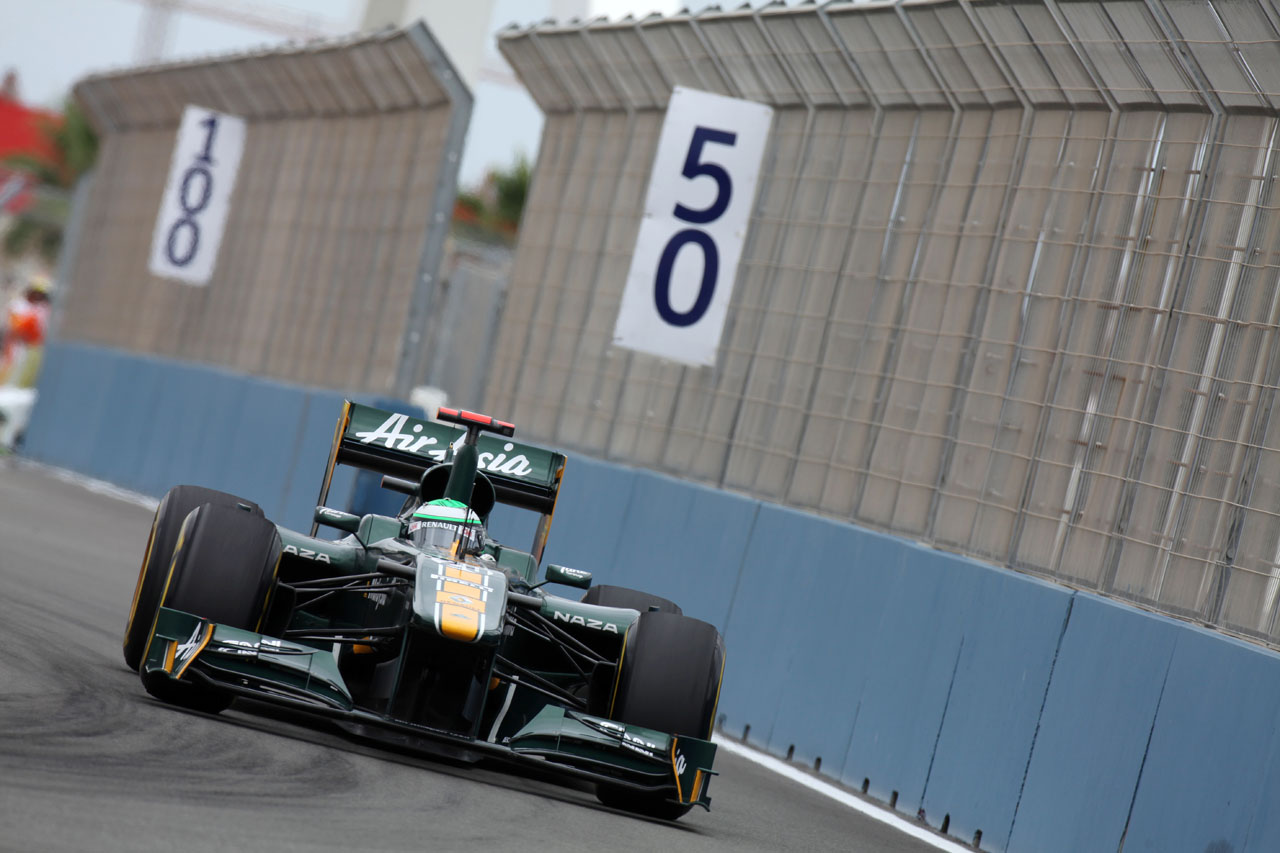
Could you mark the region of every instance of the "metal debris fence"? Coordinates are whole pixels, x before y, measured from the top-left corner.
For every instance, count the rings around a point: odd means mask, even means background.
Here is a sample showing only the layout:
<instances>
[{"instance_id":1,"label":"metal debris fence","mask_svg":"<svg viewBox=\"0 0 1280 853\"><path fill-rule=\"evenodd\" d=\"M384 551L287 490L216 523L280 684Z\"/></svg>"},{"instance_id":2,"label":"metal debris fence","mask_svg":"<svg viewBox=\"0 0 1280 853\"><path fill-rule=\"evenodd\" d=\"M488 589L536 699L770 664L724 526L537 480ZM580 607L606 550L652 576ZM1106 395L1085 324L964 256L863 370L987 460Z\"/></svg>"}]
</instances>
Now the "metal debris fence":
<instances>
[{"instance_id":1,"label":"metal debris fence","mask_svg":"<svg viewBox=\"0 0 1280 853\"><path fill-rule=\"evenodd\" d=\"M1275 199L1280 95L1280 11L1273 2L1098 0L926 1L739 10L509 31L499 47L547 116L484 406L516 421L527 435L609 459L651 467L933 543L1273 643L1280 639L1280 415L1273 416L1280 377L1280 222ZM717 368L683 368L609 345L666 101L675 84L765 102L777 111Z\"/></svg>"},{"instance_id":2,"label":"metal debris fence","mask_svg":"<svg viewBox=\"0 0 1280 853\"><path fill-rule=\"evenodd\" d=\"M456 187L457 168L473 99L424 25L345 39L94 76L80 82L74 93L103 135L100 159L79 223L80 233L63 281L70 291L62 310L59 335L65 339L200 362L317 387L403 395L425 372L435 345L425 336ZM248 121L248 136L214 277L207 287L190 287L156 278L148 270L148 252L179 119L187 103L237 115Z\"/></svg>"}]
</instances>

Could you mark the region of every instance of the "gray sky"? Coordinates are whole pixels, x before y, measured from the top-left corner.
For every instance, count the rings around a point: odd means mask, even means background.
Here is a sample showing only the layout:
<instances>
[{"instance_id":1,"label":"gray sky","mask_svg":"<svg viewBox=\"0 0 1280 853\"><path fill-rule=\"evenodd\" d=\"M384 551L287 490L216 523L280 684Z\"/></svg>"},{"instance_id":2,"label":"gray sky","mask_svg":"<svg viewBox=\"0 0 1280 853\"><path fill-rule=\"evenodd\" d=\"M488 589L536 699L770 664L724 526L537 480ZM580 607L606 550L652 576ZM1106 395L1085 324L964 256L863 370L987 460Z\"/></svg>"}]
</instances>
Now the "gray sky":
<instances>
[{"instance_id":1,"label":"gray sky","mask_svg":"<svg viewBox=\"0 0 1280 853\"><path fill-rule=\"evenodd\" d=\"M90 73L134 65L135 50L146 5L142 0L11 0L0 3L0 66L18 69L25 101L42 106L57 106L76 80ZM166 58L182 58L221 53L283 41L261 31L179 12L173 16ZM271 0L274 7L299 9L302 13L340 21L353 27L358 4L352 0Z\"/></svg>"},{"instance_id":2,"label":"gray sky","mask_svg":"<svg viewBox=\"0 0 1280 853\"><path fill-rule=\"evenodd\" d=\"M143 0L9 0L0 3L0 67L19 69L24 100L41 106L56 106L75 81L89 73L131 66L146 5ZM279 42L284 39L258 30L187 13L174 14L166 58L181 58L222 53ZM362 12L364 0L271 0L271 6L281 10L299 9L300 13L355 27ZM655 10L669 14L681 7L678 0L588 0L592 12L616 19L630 12L641 16ZM518 2L500 3L494 18L511 16L508 11L525 5Z\"/></svg>"},{"instance_id":3,"label":"gray sky","mask_svg":"<svg viewBox=\"0 0 1280 853\"><path fill-rule=\"evenodd\" d=\"M57 107L76 80L91 73L125 68L135 64L144 15L148 5L144 0L2 0L0 7L0 70L15 68L19 73L22 99L38 106ZM541 113L523 91L482 81L473 86L477 101L459 176L464 187L479 183L487 169L509 165L519 153L535 156L542 123ZM185 12L172 15L164 59L178 59L220 54L283 42L282 36ZM342 32L356 28L363 14L364 0L269 0L273 11L296 9L299 15L333 21ZM697 10L710 4L704 0L588 0L589 13L617 20L629 13L641 18L651 12L673 14L685 5ZM542 18L555 0L495 0L495 30L513 21L526 25ZM239 8L253 8L253 0L232 0Z\"/></svg>"}]
</instances>

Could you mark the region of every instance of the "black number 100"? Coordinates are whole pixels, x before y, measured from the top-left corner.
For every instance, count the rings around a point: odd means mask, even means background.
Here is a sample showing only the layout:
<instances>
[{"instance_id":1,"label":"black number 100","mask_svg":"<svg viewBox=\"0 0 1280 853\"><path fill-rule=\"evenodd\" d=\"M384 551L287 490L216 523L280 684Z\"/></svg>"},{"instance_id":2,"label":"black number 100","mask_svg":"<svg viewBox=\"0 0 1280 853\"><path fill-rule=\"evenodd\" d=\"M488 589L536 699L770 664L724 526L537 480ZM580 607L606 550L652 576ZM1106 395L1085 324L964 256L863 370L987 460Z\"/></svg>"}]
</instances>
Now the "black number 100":
<instances>
[{"instance_id":1,"label":"black number 100","mask_svg":"<svg viewBox=\"0 0 1280 853\"><path fill-rule=\"evenodd\" d=\"M199 123L207 131L201 152L183 174L178 193L178 203L183 213L168 231L166 242L166 256L175 266L184 267L190 263L198 250L200 234L199 227L194 217L206 208L211 198L213 189L213 178L208 166L213 165L212 150L218 124L218 116L211 115ZM183 231L189 232L183 247L179 247Z\"/></svg>"}]
</instances>

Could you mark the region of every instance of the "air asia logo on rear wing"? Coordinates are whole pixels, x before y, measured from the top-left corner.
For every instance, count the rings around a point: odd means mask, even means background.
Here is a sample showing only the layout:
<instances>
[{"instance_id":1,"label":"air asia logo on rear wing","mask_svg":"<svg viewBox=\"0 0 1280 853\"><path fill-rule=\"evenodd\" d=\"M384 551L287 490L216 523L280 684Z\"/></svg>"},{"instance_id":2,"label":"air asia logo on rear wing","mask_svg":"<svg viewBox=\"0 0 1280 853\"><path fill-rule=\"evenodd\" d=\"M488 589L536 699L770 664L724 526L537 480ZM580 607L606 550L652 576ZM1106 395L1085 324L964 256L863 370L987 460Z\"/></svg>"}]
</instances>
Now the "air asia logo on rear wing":
<instances>
[{"instance_id":1,"label":"air asia logo on rear wing","mask_svg":"<svg viewBox=\"0 0 1280 853\"><path fill-rule=\"evenodd\" d=\"M451 444L463 435L464 431L445 424L415 419L405 415L353 404L350 419L344 438L366 445L409 453L434 462L445 462ZM550 486L554 479L553 458L556 454L534 446L519 444L486 434L479 438L479 471Z\"/></svg>"}]
</instances>

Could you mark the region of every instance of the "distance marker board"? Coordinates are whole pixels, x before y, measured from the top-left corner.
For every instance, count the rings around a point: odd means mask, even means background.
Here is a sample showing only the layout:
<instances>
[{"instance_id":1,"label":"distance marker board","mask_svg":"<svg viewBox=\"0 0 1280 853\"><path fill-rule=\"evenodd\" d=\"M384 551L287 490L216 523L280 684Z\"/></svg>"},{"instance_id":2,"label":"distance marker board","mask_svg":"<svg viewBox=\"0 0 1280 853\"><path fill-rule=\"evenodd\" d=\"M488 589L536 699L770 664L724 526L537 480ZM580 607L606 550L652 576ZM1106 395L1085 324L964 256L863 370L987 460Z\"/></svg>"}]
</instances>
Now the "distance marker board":
<instances>
[{"instance_id":1,"label":"distance marker board","mask_svg":"<svg viewBox=\"0 0 1280 853\"><path fill-rule=\"evenodd\" d=\"M644 206L644 212L614 331L613 344L695 366L714 366L748 225L772 118L770 106L676 86L671 97L661 131Z\"/></svg>"},{"instance_id":2,"label":"distance marker board","mask_svg":"<svg viewBox=\"0 0 1280 853\"><path fill-rule=\"evenodd\" d=\"M244 119L189 104L184 111L154 232L149 267L152 274L194 285L206 285L212 277L246 137L246 124Z\"/></svg>"}]
</instances>

